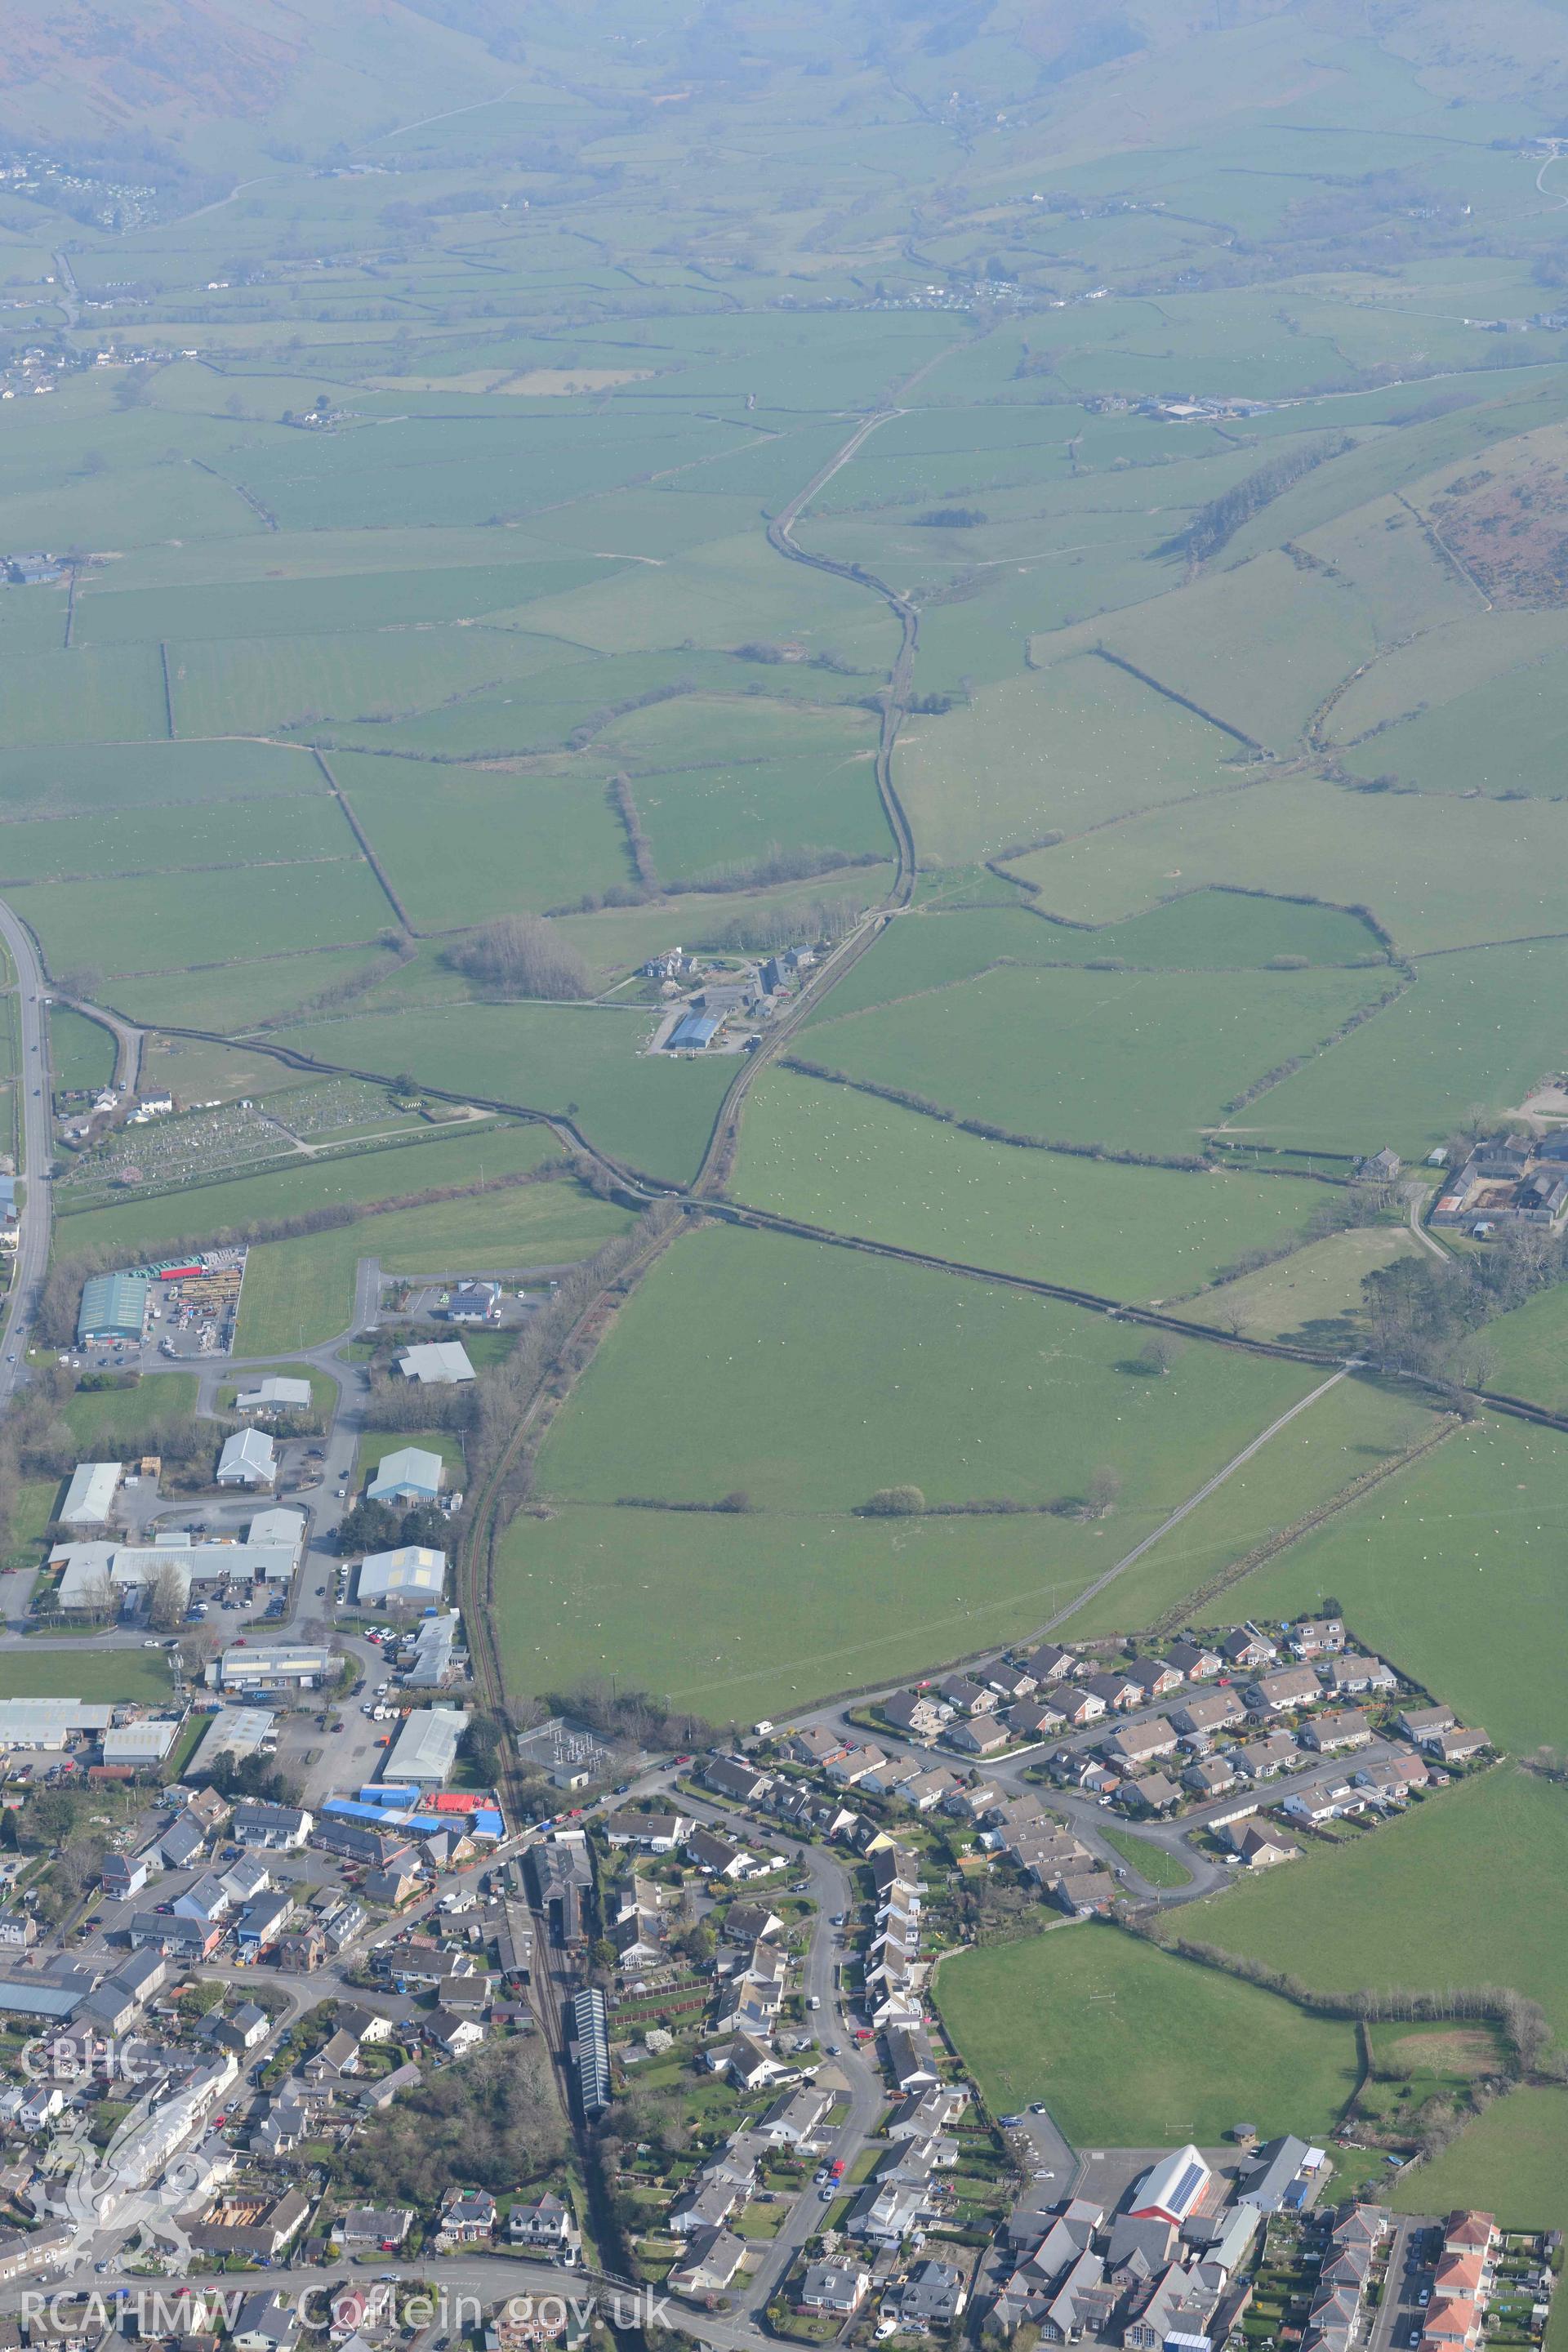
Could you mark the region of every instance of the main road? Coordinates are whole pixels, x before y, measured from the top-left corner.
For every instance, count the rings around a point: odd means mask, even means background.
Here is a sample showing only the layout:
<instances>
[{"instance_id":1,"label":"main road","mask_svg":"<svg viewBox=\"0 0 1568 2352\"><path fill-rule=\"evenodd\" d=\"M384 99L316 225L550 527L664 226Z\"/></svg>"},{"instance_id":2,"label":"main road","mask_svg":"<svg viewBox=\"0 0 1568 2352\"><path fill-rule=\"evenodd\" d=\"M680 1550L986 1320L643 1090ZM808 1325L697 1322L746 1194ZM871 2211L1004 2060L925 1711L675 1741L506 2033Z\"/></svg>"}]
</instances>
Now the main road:
<instances>
[{"instance_id":1,"label":"main road","mask_svg":"<svg viewBox=\"0 0 1568 2352\"><path fill-rule=\"evenodd\" d=\"M50 1093L44 1011L46 982L38 955L28 930L9 907L0 900L0 931L16 967L20 1013L20 1056L15 1083L20 1090L23 1160L26 1182L18 1244L0 1338L0 1408L9 1402L21 1375L26 1344L34 1321L49 1254L51 1208L47 1172L51 1160Z\"/></svg>"}]
</instances>

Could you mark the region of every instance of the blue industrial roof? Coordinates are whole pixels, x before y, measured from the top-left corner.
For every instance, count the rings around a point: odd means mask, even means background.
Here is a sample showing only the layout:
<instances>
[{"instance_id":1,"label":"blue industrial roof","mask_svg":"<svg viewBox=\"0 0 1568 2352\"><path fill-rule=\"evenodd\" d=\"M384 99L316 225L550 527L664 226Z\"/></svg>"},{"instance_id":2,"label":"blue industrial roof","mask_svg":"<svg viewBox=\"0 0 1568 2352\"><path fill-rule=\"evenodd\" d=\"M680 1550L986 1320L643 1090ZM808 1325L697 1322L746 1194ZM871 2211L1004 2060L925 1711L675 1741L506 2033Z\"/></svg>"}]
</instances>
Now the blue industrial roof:
<instances>
[{"instance_id":1,"label":"blue industrial roof","mask_svg":"<svg viewBox=\"0 0 1568 2352\"><path fill-rule=\"evenodd\" d=\"M417 1802L420 1791L415 1785L380 1784L362 1785L357 1793L360 1804L372 1807L411 1806Z\"/></svg>"},{"instance_id":2,"label":"blue industrial roof","mask_svg":"<svg viewBox=\"0 0 1568 2352\"><path fill-rule=\"evenodd\" d=\"M677 1025L668 1042L668 1049L685 1046L706 1048L721 1025L718 1017L688 1013Z\"/></svg>"}]
</instances>

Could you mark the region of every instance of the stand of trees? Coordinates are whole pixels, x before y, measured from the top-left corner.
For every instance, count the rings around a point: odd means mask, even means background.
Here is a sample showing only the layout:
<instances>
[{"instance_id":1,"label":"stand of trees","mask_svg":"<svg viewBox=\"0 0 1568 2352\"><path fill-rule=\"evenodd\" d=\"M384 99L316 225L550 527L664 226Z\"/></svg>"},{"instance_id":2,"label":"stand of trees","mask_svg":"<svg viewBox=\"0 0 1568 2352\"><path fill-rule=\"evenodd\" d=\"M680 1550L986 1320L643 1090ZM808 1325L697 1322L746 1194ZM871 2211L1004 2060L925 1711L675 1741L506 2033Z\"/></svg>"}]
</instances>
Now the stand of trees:
<instances>
[{"instance_id":1,"label":"stand of trees","mask_svg":"<svg viewBox=\"0 0 1568 2352\"><path fill-rule=\"evenodd\" d=\"M528 915L500 917L446 950L446 961L498 998L583 999L594 993L590 969L581 952L543 918Z\"/></svg>"}]
</instances>

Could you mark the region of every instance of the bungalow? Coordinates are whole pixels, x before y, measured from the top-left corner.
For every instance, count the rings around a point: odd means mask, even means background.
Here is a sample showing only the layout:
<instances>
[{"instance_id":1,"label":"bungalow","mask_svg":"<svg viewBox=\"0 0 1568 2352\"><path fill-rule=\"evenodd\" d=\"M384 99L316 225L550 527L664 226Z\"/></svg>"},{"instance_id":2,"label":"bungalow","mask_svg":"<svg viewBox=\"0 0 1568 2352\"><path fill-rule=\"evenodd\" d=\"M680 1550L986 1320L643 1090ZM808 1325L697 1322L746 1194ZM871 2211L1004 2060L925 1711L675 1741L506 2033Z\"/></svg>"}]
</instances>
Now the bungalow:
<instances>
[{"instance_id":1,"label":"bungalow","mask_svg":"<svg viewBox=\"0 0 1568 2352\"><path fill-rule=\"evenodd\" d=\"M1180 1686L1184 1678L1174 1664L1162 1659L1151 1657L1135 1660L1129 1669L1130 1677L1139 1683L1144 1698L1151 1701L1166 1696Z\"/></svg>"},{"instance_id":2,"label":"bungalow","mask_svg":"<svg viewBox=\"0 0 1568 2352\"><path fill-rule=\"evenodd\" d=\"M1272 1664L1279 1656L1276 1644L1249 1626L1235 1628L1221 1640L1220 1648L1225 1661L1233 1667L1256 1670Z\"/></svg>"},{"instance_id":3,"label":"bungalow","mask_svg":"<svg viewBox=\"0 0 1568 2352\"><path fill-rule=\"evenodd\" d=\"M1224 1662L1218 1651L1205 1644L1196 1643L1184 1638L1172 1643L1167 1654L1169 1662L1187 1682L1208 1681L1220 1672Z\"/></svg>"},{"instance_id":4,"label":"bungalow","mask_svg":"<svg viewBox=\"0 0 1568 2352\"><path fill-rule=\"evenodd\" d=\"M412 2209L359 2207L348 2210L332 2226L331 2233L346 2254L360 2251L394 2252L403 2244L416 2219Z\"/></svg>"},{"instance_id":5,"label":"bungalow","mask_svg":"<svg viewBox=\"0 0 1568 2352\"><path fill-rule=\"evenodd\" d=\"M688 1840L686 1846L687 1858L705 1875L738 1879L746 1875L753 1865L754 1857L739 1846L706 1829L697 1829Z\"/></svg>"},{"instance_id":6,"label":"bungalow","mask_svg":"<svg viewBox=\"0 0 1568 2352\"><path fill-rule=\"evenodd\" d=\"M878 1795L891 1795L901 1790L905 1784L919 1776L920 1767L916 1760L906 1755L889 1758L863 1776L858 1785L867 1793Z\"/></svg>"},{"instance_id":7,"label":"bungalow","mask_svg":"<svg viewBox=\"0 0 1568 2352\"><path fill-rule=\"evenodd\" d=\"M953 1726L946 1734L947 1744L957 1752L966 1755L987 1757L997 1753L1009 1745L1009 1733L1005 1726L992 1717L971 1717Z\"/></svg>"},{"instance_id":8,"label":"bungalow","mask_svg":"<svg viewBox=\"0 0 1568 2352\"><path fill-rule=\"evenodd\" d=\"M605 1823L607 1841L612 1846L622 1847L635 1844L654 1854L664 1854L675 1851L689 1837L695 1825L693 1818L674 1812L640 1812L626 1811L611 1814Z\"/></svg>"},{"instance_id":9,"label":"bungalow","mask_svg":"<svg viewBox=\"0 0 1568 2352\"><path fill-rule=\"evenodd\" d=\"M1237 1786L1237 1775L1229 1762L1221 1757L1199 1759L1183 1771L1181 1778L1183 1787L1199 1800L1221 1796Z\"/></svg>"},{"instance_id":10,"label":"bungalow","mask_svg":"<svg viewBox=\"0 0 1568 2352\"><path fill-rule=\"evenodd\" d=\"M1247 1868L1261 1869L1299 1857L1300 1850L1285 1833L1267 1823L1248 1821L1233 1826L1225 1833L1226 1841Z\"/></svg>"},{"instance_id":11,"label":"bungalow","mask_svg":"<svg viewBox=\"0 0 1568 2352\"><path fill-rule=\"evenodd\" d=\"M1232 1688L1227 1687L1210 1693L1195 1694L1173 1710L1169 1719L1183 1737L1188 1738L1211 1737L1215 1733L1234 1727L1245 1719L1247 1709L1239 1695Z\"/></svg>"},{"instance_id":12,"label":"bungalow","mask_svg":"<svg viewBox=\"0 0 1568 2352\"><path fill-rule=\"evenodd\" d=\"M1337 1616L1320 1620L1300 1620L1289 1630L1289 1645L1293 1655L1300 1659L1307 1659L1323 1654L1342 1652L1346 1637L1343 1621Z\"/></svg>"},{"instance_id":13,"label":"bungalow","mask_svg":"<svg viewBox=\"0 0 1568 2352\"><path fill-rule=\"evenodd\" d=\"M1110 1734L1101 1744L1101 1752L1109 1761L1126 1771L1134 1769L1155 1758L1173 1753L1179 1738L1173 1725L1162 1715L1145 1722L1122 1727Z\"/></svg>"},{"instance_id":14,"label":"bungalow","mask_svg":"<svg viewBox=\"0 0 1568 2352\"><path fill-rule=\"evenodd\" d=\"M896 2250L930 2212L930 2191L928 2183L903 2182L882 2185L873 2182L866 2185L846 2219L843 2227L851 2235L862 2237L873 2244Z\"/></svg>"},{"instance_id":15,"label":"bungalow","mask_svg":"<svg viewBox=\"0 0 1568 2352\"><path fill-rule=\"evenodd\" d=\"M855 1786L886 1759L885 1752L879 1747L869 1743L850 1748L827 1761L824 1768L829 1779L841 1786Z\"/></svg>"},{"instance_id":16,"label":"bungalow","mask_svg":"<svg viewBox=\"0 0 1568 2352\"><path fill-rule=\"evenodd\" d=\"M1366 1795L1348 1783L1323 1783L1293 1791L1284 1799L1281 1810L1293 1820L1313 1827L1364 1811Z\"/></svg>"},{"instance_id":17,"label":"bungalow","mask_svg":"<svg viewBox=\"0 0 1568 2352\"><path fill-rule=\"evenodd\" d=\"M863 2305L871 2284L870 2273L855 2263L817 2261L806 2266L796 2298L798 2309L814 2315L846 2319L853 2316Z\"/></svg>"},{"instance_id":18,"label":"bungalow","mask_svg":"<svg viewBox=\"0 0 1568 2352\"><path fill-rule=\"evenodd\" d=\"M483 2042L486 2030L482 2022L471 2017L458 2016L438 2009L426 2021L423 2030L425 2039L449 2059L461 2059Z\"/></svg>"},{"instance_id":19,"label":"bungalow","mask_svg":"<svg viewBox=\"0 0 1568 2352\"><path fill-rule=\"evenodd\" d=\"M1037 1685L1075 1677L1081 1670L1082 1663L1076 1654L1056 1643L1047 1643L1023 1658L1024 1666L1035 1676Z\"/></svg>"},{"instance_id":20,"label":"bungalow","mask_svg":"<svg viewBox=\"0 0 1568 2352\"><path fill-rule=\"evenodd\" d=\"M1038 1677L1024 1667L1003 1662L992 1665L984 1671L986 1685L1005 1701L1015 1703L1032 1695L1038 1686Z\"/></svg>"},{"instance_id":21,"label":"bungalow","mask_svg":"<svg viewBox=\"0 0 1568 2352\"><path fill-rule=\"evenodd\" d=\"M1121 1793L1128 1809L1146 1817L1163 1815L1173 1811L1181 1801L1183 1791L1163 1774L1155 1773L1130 1783Z\"/></svg>"},{"instance_id":22,"label":"bungalow","mask_svg":"<svg viewBox=\"0 0 1568 2352\"><path fill-rule=\"evenodd\" d=\"M927 2140L946 2132L965 2112L970 2096L966 2089L961 2084L941 2084L936 2087L908 2098L895 2110L887 2126L885 2136L890 2142L904 2139Z\"/></svg>"},{"instance_id":23,"label":"bungalow","mask_svg":"<svg viewBox=\"0 0 1568 2352\"><path fill-rule=\"evenodd\" d=\"M718 1793L745 1804L760 1803L773 1785L773 1776L738 1757L725 1756L710 1762L702 1773L704 1784Z\"/></svg>"},{"instance_id":24,"label":"bungalow","mask_svg":"<svg viewBox=\"0 0 1568 2352\"><path fill-rule=\"evenodd\" d=\"M688 2253L670 2269L666 2283L677 2293L695 2295L725 2291L732 2284L746 2259L746 2243L722 2228L714 2228L692 2238Z\"/></svg>"},{"instance_id":25,"label":"bungalow","mask_svg":"<svg viewBox=\"0 0 1568 2352\"><path fill-rule=\"evenodd\" d=\"M892 1728L912 1738L927 1741L938 1735L946 1718L942 1709L928 1696L921 1692L900 1691L881 1702L881 1714Z\"/></svg>"},{"instance_id":26,"label":"bungalow","mask_svg":"<svg viewBox=\"0 0 1568 2352\"><path fill-rule=\"evenodd\" d=\"M1279 1731L1229 1751L1230 1759L1241 1774L1253 1780L1270 1778L1285 1768L1301 1761L1300 1751L1293 1738L1287 1733Z\"/></svg>"},{"instance_id":27,"label":"bungalow","mask_svg":"<svg viewBox=\"0 0 1568 2352\"><path fill-rule=\"evenodd\" d=\"M721 2226L745 2200L745 2189L737 2183L699 2179L675 2200L666 2219L667 2233L680 2237L696 2236Z\"/></svg>"},{"instance_id":28,"label":"bungalow","mask_svg":"<svg viewBox=\"0 0 1568 2352\"><path fill-rule=\"evenodd\" d=\"M731 1904L725 1915L721 1933L723 1941L752 1948L763 1940L775 1937L781 1934L784 1927L783 1917L767 1906L761 1904L735 1902Z\"/></svg>"},{"instance_id":29,"label":"bungalow","mask_svg":"<svg viewBox=\"0 0 1568 2352\"><path fill-rule=\"evenodd\" d=\"M1375 1656L1356 1653L1329 1657L1321 1664L1319 1669L1328 1689L1333 1696L1352 1696L1369 1691L1385 1694L1396 1689L1397 1678L1391 1667Z\"/></svg>"},{"instance_id":30,"label":"bungalow","mask_svg":"<svg viewBox=\"0 0 1568 2352\"><path fill-rule=\"evenodd\" d=\"M1301 1737L1303 1745L1322 1754L1356 1748L1370 1744L1373 1737L1371 1727L1363 1711L1352 1708L1328 1714L1303 1727Z\"/></svg>"},{"instance_id":31,"label":"bungalow","mask_svg":"<svg viewBox=\"0 0 1568 2352\"><path fill-rule=\"evenodd\" d=\"M1076 1729L1084 1727L1102 1718L1108 1711L1106 1700L1087 1685L1056 1684L1044 1688L1040 1694L1041 1702L1047 1702L1060 1712L1068 1727Z\"/></svg>"},{"instance_id":32,"label":"bungalow","mask_svg":"<svg viewBox=\"0 0 1568 2352\"><path fill-rule=\"evenodd\" d=\"M1042 1695L1021 1702L1009 1708L1002 1718L1013 1738L1033 1741L1064 1729L1068 1722L1065 1713L1048 1698Z\"/></svg>"},{"instance_id":33,"label":"bungalow","mask_svg":"<svg viewBox=\"0 0 1568 2352\"><path fill-rule=\"evenodd\" d=\"M845 1752L847 1744L841 1737L826 1727L812 1725L789 1732L787 1743L791 1757L797 1762L820 1768Z\"/></svg>"},{"instance_id":34,"label":"bungalow","mask_svg":"<svg viewBox=\"0 0 1568 2352\"><path fill-rule=\"evenodd\" d=\"M797 2147L815 2139L833 2104L831 2094L812 2084L782 2094L763 2116L756 2127L758 2135L773 2145Z\"/></svg>"},{"instance_id":35,"label":"bungalow","mask_svg":"<svg viewBox=\"0 0 1568 2352\"><path fill-rule=\"evenodd\" d=\"M1120 1712L1131 1711L1144 1701L1141 1685L1130 1674L1123 1672L1104 1672L1089 1676L1084 1688L1100 1698L1108 1710Z\"/></svg>"},{"instance_id":36,"label":"bungalow","mask_svg":"<svg viewBox=\"0 0 1568 2352\"><path fill-rule=\"evenodd\" d=\"M930 1811L946 1800L958 1784L952 1773L936 1767L904 1783L899 1793L901 1800L921 1813Z\"/></svg>"},{"instance_id":37,"label":"bungalow","mask_svg":"<svg viewBox=\"0 0 1568 2352\"><path fill-rule=\"evenodd\" d=\"M724 2072L738 2089L747 2093L771 2087L787 2078L795 2071L778 2057L763 2041L742 2030L721 2053L721 2063L714 2070Z\"/></svg>"},{"instance_id":38,"label":"bungalow","mask_svg":"<svg viewBox=\"0 0 1568 2352\"><path fill-rule=\"evenodd\" d=\"M1261 1714L1277 1713L1314 1705L1324 1695L1315 1671L1308 1664L1278 1668L1262 1675L1247 1686L1244 1695L1249 1709Z\"/></svg>"},{"instance_id":39,"label":"bungalow","mask_svg":"<svg viewBox=\"0 0 1568 2352\"><path fill-rule=\"evenodd\" d=\"M1359 1769L1352 1776L1353 1784L1367 1789L1373 1796L1385 1801L1405 1802L1414 1789L1426 1786L1428 1777L1427 1767L1417 1756L1397 1755L1385 1759L1375 1760Z\"/></svg>"},{"instance_id":40,"label":"bungalow","mask_svg":"<svg viewBox=\"0 0 1568 2352\"><path fill-rule=\"evenodd\" d=\"M1108 1908L1118 1897L1120 1891L1114 1879L1104 1870L1091 1869L1063 1874L1051 1892L1058 1906L1071 1916L1087 1916Z\"/></svg>"},{"instance_id":41,"label":"bungalow","mask_svg":"<svg viewBox=\"0 0 1568 2352\"><path fill-rule=\"evenodd\" d=\"M286 2352L300 2330L300 2316L288 2307L279 2291L262 2290L245 2297L235 2320L229 2340L234 2352Z\"/></svg>"},{"instance_id":42,"label":"bungalow","mask_svg":"<svg viewBox=\"0 0 1568 2352\"><path fill-rule=\"evenodd\" d=\"M1417 1744L1422 1744L1429 1735L1454 1727L1458 1718L1449 1706L1436 1705L1425 1707L1413 1707L1403 1709L1396 1718L1398 1728L1408 1738Z\"/></svg>"},{"instance_id":43,"label":"bungalow","mask_svg":"<svg viewBox=\"0 0 1568 2352\"><path fill-rule=\"evenodd\" d=\"M1420 1742L1423 1751L1447 1765L1461 1762L1479 1753L1490 1744L1485 1731L1478 1727L1455 1727L1425 1736Z\"/></svg>"},{"instance_id":44,"label":"bungalow","mask_svg":"<svg viewBox=\"0 0 1568 2352\"><path fill-rule=\"evenodd\" d=\"M994 1711L998 1704L998 1694L966 1675L955 1675L947 1677L938 1686L938 1695L949 1706L966 1714L989 1713Z\"/></svg>"}]
</instances>

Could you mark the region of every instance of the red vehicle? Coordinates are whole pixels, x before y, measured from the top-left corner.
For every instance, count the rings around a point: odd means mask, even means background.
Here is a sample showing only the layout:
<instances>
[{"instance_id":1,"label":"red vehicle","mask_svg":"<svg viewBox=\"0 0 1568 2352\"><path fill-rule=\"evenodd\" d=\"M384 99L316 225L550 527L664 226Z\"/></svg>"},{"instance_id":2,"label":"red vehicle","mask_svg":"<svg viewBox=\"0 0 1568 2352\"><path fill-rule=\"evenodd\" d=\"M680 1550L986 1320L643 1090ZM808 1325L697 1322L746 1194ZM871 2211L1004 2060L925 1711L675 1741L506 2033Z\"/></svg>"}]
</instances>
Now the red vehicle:
<instances>
[{"instance_id":1,"label":"red vehicle","mask_svg":"<svg viewBox=\"0 0 1568 2352\"><path fill-rule=\"evenodd\" d=\"M835 2180L841 2179L847 2168L846 2160L841 2158L834 2161L830 2168L831 2178Z\"/></svg>"}]
</instances>

